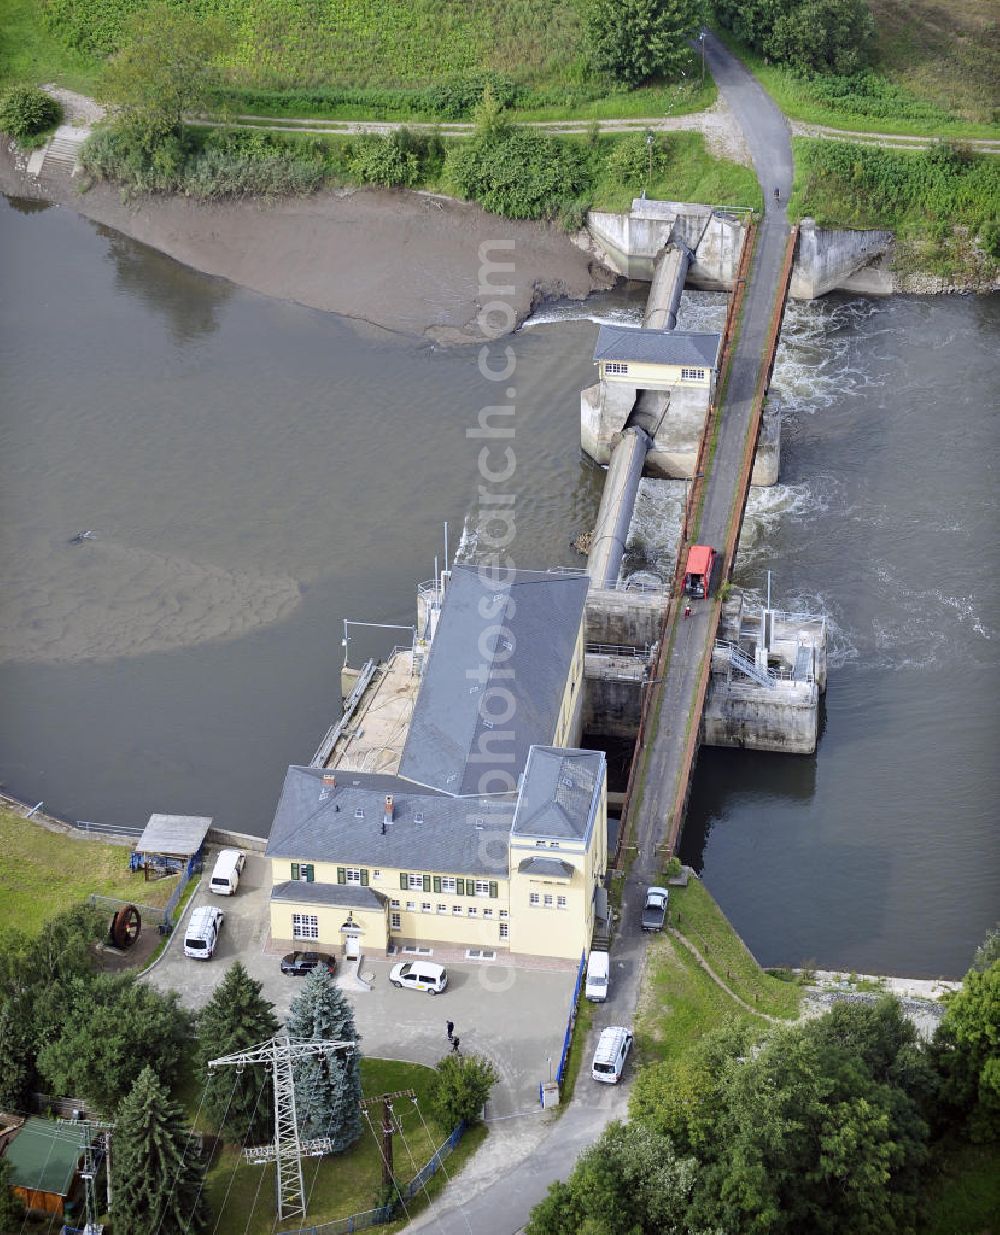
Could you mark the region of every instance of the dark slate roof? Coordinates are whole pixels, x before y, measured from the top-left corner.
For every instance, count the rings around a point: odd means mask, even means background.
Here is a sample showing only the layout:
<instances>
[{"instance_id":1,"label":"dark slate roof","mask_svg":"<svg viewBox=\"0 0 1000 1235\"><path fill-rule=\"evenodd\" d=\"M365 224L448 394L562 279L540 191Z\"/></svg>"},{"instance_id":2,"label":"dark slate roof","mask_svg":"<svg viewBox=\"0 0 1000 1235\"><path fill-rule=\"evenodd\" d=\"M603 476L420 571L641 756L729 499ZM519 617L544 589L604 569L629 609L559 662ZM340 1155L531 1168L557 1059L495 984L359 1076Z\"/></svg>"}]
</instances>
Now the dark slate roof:
<instances>
[{"instance_id":1,"label":"dark slate roof","mask_svg":"<svg viewBox=\"0 0 1000 1235\"><path fill-rule=\"evenodd\" d=\"M300 904L308 904L381 909L386 899L373 888L354 885L344 885L297 881L288 881L272 887L271 901L289 902Z\"/></svg>"},{"instance_id":2,"label":"dark slate roof","mask_svg":"<svg viewBox=\"0 0 1000 1235\"><path fill-rule=\"evenodd\" d=\"M627 361L716 368L722 335L709 332L684 332L601 325L593 360Z\"/></svg>"},{"instance_id":3,"label":"dark slate roof","mask_svg":"<svg viewBox=\"0 0 1000 1235\"><path fill-rule=\"evenodd\" d=\"M605 775L605 755L599 751L534 747L530 753L519 795L513 828L514 837L524 836L568 839L586 841L590 831L595 802Z\"/></svg>"},{"instance_id":4,"label":"dark slate roof","mask_svg":"<svg viewBox=\"0 0 1000 1235\"><path fill-rule=\"evenodd\" d=\"M519 873L549 878L571 879L575 870L572 864L554 858L531 856L522 860L518 866Z\"/></svg>"},{"instance_id":5,"label":"dark slate roof","mask_svg":"<svg viewBox=\"0 0 1000 1235\"><path fill-rule=\"evenodd\" d=\"M266 856L349 865L396 868L460 875L468 873L507 877L506 847L516 801L513 794L488 798L451 796L393 776L345 771L335 772L335 784L328 783L332 774L327 770L293 766L288 769L266 848ZM386 794L394 798L394 819L382 833ZM500 832L501 841L493 841L490 834Z\"/></svg>"},{"instance_id":6,"label":"dark slate roof","mask_svg":"<svg viewBox=\"0 0 1000 1235\"><path fill-rule=\"evenodd\" d=\"M29 1117L7 1147L5 1156L11 1167L9 1185L63 1196L69 1195L87 1136L86 1129L68 1124L56 1124L49 1120Z\"/></svg>"},{"instance_id":7,"label":"dark slate roof","mask_svg":"<svg viewBox=\"0 0 1000 1235\"><path fill-rule=\"evenodd\" d=\"M502 787L498 778L488 776L495 770L516 779L524 766L531 744L552 742L587 596L587 575L516 571L502 584L473 566L455 566L413 713L399 768L400 775L449 793L476 794L481 786L492 792ZM488 723L490 710L499 713L504 700L489 696L485 719L479 707L490 684L513 693L515 704L512 720L494 727ZM469 761L472 754L493 756Z\"/></svg>"}]
</instances>

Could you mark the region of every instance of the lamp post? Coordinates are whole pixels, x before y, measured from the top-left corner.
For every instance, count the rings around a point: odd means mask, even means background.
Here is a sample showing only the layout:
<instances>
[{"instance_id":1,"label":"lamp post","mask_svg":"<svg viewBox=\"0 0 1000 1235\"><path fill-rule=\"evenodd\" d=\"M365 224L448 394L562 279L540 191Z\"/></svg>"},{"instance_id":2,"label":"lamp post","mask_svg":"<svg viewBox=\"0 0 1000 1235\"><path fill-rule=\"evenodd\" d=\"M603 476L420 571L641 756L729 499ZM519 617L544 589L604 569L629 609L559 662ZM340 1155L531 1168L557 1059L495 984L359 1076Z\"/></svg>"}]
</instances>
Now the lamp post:
<instances>
[{"instance_id":1,"label":"lamp post","mask_svg":"<svg viewBox=\"0 0 1000 1235\"><path fill-rule=\"evenodd\" d=\"M701 76L702 84L704 84L705 76L705 47L706 31L702 30L699 35L699 40L701 51Z\"/></svg>"},{"instance_id":2,"label":"lamp post","mask_svg":"<svg viewBox=\"0 0 1000 1235\"><path fill-rule=\"evenodd\" d=\"M653 142L654 140L652 131L647 131L646 136L646 141L648 156L648 169L646 185L647 191L651 180L652 170Z\"/></svg>"}]
</instances>

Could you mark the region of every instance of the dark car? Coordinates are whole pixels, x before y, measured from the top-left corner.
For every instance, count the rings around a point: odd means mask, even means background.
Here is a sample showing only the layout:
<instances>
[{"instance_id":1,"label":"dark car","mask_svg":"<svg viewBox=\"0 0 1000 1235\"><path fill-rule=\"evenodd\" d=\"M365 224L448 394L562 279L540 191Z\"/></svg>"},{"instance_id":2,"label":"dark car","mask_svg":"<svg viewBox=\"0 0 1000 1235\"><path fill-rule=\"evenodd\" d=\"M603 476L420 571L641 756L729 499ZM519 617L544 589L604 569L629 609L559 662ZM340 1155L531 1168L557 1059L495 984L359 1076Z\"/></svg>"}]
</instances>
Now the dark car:
<instances>
[{"instance_id":1,"label":"dark car","mask_svg":"<svg viewBox=\"0 0 1000 1235\"><path fill-rule=\"evenodd\" d=\"M303 976L318 968L324 968L330 974L334 973L336 966L336 961L334 957L324 953L311 951L297 951L284 956L281 961L281 972L295 976Z\"/></svg>"}]
</instances>

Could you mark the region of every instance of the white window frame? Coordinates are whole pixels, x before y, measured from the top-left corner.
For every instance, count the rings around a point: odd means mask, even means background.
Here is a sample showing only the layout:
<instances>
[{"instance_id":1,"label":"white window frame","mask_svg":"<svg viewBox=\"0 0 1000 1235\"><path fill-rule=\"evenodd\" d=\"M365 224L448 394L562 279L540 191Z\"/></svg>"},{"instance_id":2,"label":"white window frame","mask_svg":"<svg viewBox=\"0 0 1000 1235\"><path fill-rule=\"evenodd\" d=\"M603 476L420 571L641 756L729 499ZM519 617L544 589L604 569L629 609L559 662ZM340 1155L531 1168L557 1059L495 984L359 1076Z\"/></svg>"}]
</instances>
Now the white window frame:
<instances>
[{"instance_id":1,"label":"white window frame","mask_svg":"<svg viewBox=\"0 0 1000 1235\"><path fill-rule=\"evenodd\" d=\"M346 867L345 874L346 884L357 886L361 886L361 869Z\"/></svg>"},{"instance_id":2,"label":"white window frame","mask_svg":"<svg viewBox=\"0 0 1000 1235\"><path fill-rule=\"evenodd\" d=\"M449 912L447 904L443 903L437 903L436 912L439 914L446 914Z\"/></svg>"},{"instance_id":3,"label":"white window frame","mask_svg":"<svg viewBox=\"0 0 1000 1235\"><path fill-rule=\"evenodd\" d=\"M399 909L401 903L398 898L390 898L390 907L393 909Z\"/></svg>"},{"instance_id":4,"label":"white window frame","mask_svg":"<svg viewBox=\"0 0 1000 1235\"><path fill-rule=\"evenodd\" d=\"M473 918L478 916L478 908L473 905L469 905L467 911L468 917Z\"/></svg>"},{"instance_id":5,"label":"white window frame","mask_svg":"<svg viewBox=\"0 0 1000 1235\"><path fill-rule=\"evenodd\" d=\"M401 930L401 915L397 911L390 914L390 929L393 931L397 931Z\"/></svg>"},{"instance_id":6,"label":"white window frame","mask_svg":"<svg viewBox=\"0 0 1000 1235\"><path fill-rule=\"evenodd\" d=\"M477 880L474 881L474 893L476 897L489 897L490 893L490 882L487 880Z\"/></svg>"},{"instance_id":7,"label":"white window frame","mask_svg":"<svg viewBox=\"0 0 1000 1235\"><path fill-rule=\"evenodd\" d=\"M423 891L424 883L424 878L422 874L408 873L408 890L413 891Z\"/></svg>"},{"instance_id":8,"label":"white window frame","mask_svg":"<svg viewBox=\"0 0 1000 1235\"><path fill-rule=\"evenodd\" d=\"M507 920L509 917L509 911L506 909L499 909L499 916L500 920Z\"/></svg>"},{"instance_id":9,"label":"white window frame","mask_svg":"<svg viewBox=\"0 0 1000 1235\"><path fill-rule=\"evenodd\" d=\"M706 372L704 368L682 367L681 372L681 381L698 381L700 382L705 380Z\"/></svg>"},{"instance_id":10,"label":"white window frame","mask_svg":"<svg viewBox=\"0 0 1000 1235\"><path fill-rule=\"evenodd\" d=\"M428 913L432 912L432 902L421 902L421 912Z\"/></svg>"},{"instance_id":11,"label":"white window frame","mask_svg":"<svg viewBox=\"0 0 1000 1235\"><path fill-rule=\"evenodd\" d=\"M545 908L552 908L554 905L554 898L552 894L544 894L543 903Z\"/></svg>"},{"instance_id":12,"label":"white window frame","mask_svg":"<svg viewBox=\"0 0 1000 1235\"><path fill-rule=\"evenodd\" d=\"M557 907L563 910L567 909L567 896L557 896Z\"/></svg>"},{"instance_id":13,"label":"white window frame","mask_svg":"<svg viewBox=\"0 0 1000 1235\"><path fill-rule=\"evenodd\" d=\"M314 941L319 939L318 915L292 913L293 939Z\"/></svg>"},{"instance_id":14,"label":"white window frame","mask_svg":"<svg viewBox=\"0 0 1000 1235\"><path fill-rule=\"evenodd\" d=\"M504 940L509 938L509 925L505 922L499 922L499 939Z\"/></svg>"},{"instance_id":15,"label":"white window frame","mask_svg":"<svg viewBox=\"0 0 1000 1235\"><path fill-rule=\"evenodd\" d=\"M605 370L606 374L619 375L627 375L629 370L628 363L623 362L605 361Z\"/></svg>"},{"instance_id":16,"label":"white window frame","mask_svg":"<svg viewBox=\"0 0 1000 1235\"><path fill-rule=\"evenodd\" d=\"M442 893L449 893L453 894L457 893L457 877L441 876L441 889Z\"/></svg>"},{"instance_id":17,"label":"white window frame","mask_svg":"<svg viewBox=\"0 0 1000 1235\"><path fill-rule=\"evenodd\" d=\"M416 901L406 901L406 910L409 912L416 912Z\"/></svg>"},{"instance_id":18,"label":"white window frame","mask_svg":"<svg viewBox=\"0 0 1000 1235\"><path fill-rule=\"evenodd\" d=\"M463 916L463 906L456 904L452 904L452 916Z\"/></svg>"},{"instance_id":19,"label":"white window frame","mask_svg":"<svg viewBox=\"0 0 1000 1235\"><path fill-rule=\"evenodd\" d=\"M484 907L482 911L482 915L484 919L492 919L494 915L494 910L490 907Z\"/></svg>"},{"instance_id":20,"label":"white window frame","mask_svg":"<svg viewBox=\"0 0 1000 1235\"><path fill-rule=\"evenodd\" d=\"M541 903L541 895L536 892L529 892L529 907L540 907Z\"/></svg>"}]
</instances>

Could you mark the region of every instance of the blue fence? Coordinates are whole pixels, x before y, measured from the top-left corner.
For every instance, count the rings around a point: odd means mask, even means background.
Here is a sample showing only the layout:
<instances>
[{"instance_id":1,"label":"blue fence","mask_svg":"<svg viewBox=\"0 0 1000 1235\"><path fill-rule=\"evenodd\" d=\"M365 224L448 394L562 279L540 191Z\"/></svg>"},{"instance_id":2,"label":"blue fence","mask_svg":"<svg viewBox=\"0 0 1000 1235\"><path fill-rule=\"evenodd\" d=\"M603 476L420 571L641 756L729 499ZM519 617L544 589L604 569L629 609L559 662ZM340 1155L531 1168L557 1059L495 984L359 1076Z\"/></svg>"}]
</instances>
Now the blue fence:
<instances>
[{"instance_id":1,"label":"blue fence","mask_svg":"<svg viewBox=\"0 0 1000 1235\"><path fill-rule=\"evenodd\" d=\"M169 928L172 922L172 916L187 886L194 874L202 869L202 859L200 853L190 858L183 869L180 879L164 909L164 925Z\"/></svg>"},{"instance_id":2,"label":"blue fence","mask_svg":"<svg viewBox=\"0 0 1000 1235\"><path fill-rule=\"evenodd\" d=\"M556 1076L557 1082L562 1083L571 1045L577 1012L579 997L587 960L585 949L581 955L581 959L574 988L559 1065Z\"/></svg>"},{"instance_id":3,"label":"blue fence","mask_svg":"<svg viewBox=\"0 0 1000 1235\"><path fill-rule=\"evenodd\" d=\"M403 1202L410 1200L423 1190L427 1183L442 1167L444 1162L452 1153L464 1134L466 1127L465 1123L460 1123L436 1151L432 1157L411 1181L399 1188L399 1199L383 1206L319 1225L300 1229L286 1235L351 1235L355 1232L390 1223L397 1218Z\"/></svg>"}]
</instances>

